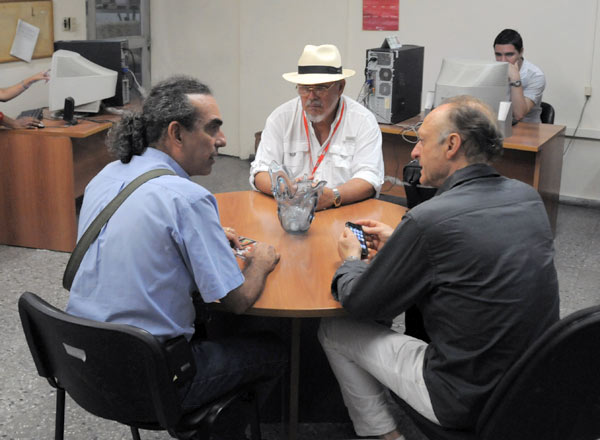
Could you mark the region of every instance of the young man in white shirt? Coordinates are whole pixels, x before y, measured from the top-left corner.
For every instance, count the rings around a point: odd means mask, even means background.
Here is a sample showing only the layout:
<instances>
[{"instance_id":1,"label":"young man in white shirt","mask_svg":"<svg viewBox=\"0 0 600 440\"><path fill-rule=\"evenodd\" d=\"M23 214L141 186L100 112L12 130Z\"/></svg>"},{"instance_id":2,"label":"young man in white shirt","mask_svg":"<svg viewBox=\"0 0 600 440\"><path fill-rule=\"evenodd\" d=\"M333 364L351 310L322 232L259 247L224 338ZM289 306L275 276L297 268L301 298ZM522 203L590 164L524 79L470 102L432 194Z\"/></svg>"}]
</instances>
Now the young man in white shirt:
<instances>
[{"instance_id":1,"label":"young man in white shirt","mask_svg":"<svg viewBox=\"0 0 600 440\"><path fill-rule=\"evenodd\" d=\"M546 85L545 76L541 69L523 58L523 42L521 36L517 31L510 29L505 29L499 33L494 42L494 49L496 61L503 61L509 63L509 83L511 87L511 99L513 106L513 118L518 121L531 122L540 122L542 95Z\"/></svg>"}]
</instances>

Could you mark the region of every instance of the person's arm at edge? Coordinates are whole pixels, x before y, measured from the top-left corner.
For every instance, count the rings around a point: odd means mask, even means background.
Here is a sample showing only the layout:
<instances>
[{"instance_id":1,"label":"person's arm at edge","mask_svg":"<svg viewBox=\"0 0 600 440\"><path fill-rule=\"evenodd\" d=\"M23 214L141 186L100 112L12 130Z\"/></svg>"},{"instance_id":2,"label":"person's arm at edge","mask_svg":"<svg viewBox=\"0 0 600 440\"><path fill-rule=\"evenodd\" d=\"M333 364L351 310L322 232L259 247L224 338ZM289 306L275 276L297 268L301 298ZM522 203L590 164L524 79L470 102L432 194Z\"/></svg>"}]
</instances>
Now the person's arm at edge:
<instances>
[{"instance_id":1,"label":"person's arm at edge","mask_svg":"<svg viewBox=\"0 0 600 440\"><path fill-rule=\"evenodd\" d=\"M242 314L251 307L259 298L264 288L267 276L275 267L279 260L280 256L273 247L265 243L256 243L252 251L246 255L246 265L243 271L245 280L243 284L230 292L220 300L227 311L237 314Z\"/></svg>"},{"instance_id":2,"label":"person's arm at edge","mask_svg":"<svg viewBox=\"0 0 600 440\"><path fill-rule=\"evenodd\" d=\"M43 71L45 72L40 72L27 78L12 86L5 88L0 88L0 101L5 102L10 100L18 96L30 87L34 83L41 80L45 80L48 81L49 77L47 73L49 71Z\"/></svg>"},{"instance_id":3,"label":"person's arm at edge","mask_svg":"<svg viewBox=\"0 0 600 440\"><path fill-rule=\"evenodd\" d=\"M0 126L5 126L5 127L13 129L28 128L29 126L33 126L39 122L35 121L34 118L29 117L17 119L13 119L4 114L0 118Z\"/></svg>"}]
</instances>

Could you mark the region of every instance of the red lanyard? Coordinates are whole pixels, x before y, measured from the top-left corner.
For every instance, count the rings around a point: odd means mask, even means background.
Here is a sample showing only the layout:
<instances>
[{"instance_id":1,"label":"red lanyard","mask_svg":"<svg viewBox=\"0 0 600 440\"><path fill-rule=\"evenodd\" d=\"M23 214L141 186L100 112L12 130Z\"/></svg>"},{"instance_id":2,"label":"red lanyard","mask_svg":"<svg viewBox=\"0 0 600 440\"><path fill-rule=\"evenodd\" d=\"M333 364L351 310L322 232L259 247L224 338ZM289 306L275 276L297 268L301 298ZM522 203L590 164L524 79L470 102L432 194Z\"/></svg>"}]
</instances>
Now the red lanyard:
<instances>
[{"instance_id":1,"label":"red lanyard","mask_svg":"<svg viewBox=\"0 0 600 440\"><path fill-rule=\"evenodd\" d=\"M313 179L315 173L327 152L331 142L340 124L343 117L345 106L345 102L342 102L342 106L339 119L334 128L333 132L328 141L323 151L320 155L309 177L311 179ZM310 165L312 168L312 157L310 137L309 129L307 119L304 111L303 114L303 120L308 143L309 151Z\"/></svg>"}]
</instances>

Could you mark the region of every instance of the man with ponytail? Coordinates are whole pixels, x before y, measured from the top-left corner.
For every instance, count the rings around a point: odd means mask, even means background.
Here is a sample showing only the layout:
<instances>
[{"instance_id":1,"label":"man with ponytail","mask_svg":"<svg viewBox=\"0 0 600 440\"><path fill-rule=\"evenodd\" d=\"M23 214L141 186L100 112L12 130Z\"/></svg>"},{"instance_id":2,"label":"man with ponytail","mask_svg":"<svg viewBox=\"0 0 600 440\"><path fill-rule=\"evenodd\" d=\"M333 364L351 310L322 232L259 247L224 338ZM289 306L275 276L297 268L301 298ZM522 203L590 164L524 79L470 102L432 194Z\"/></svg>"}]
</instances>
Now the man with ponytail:
<instances>
[{"instance_id":1,"label":"man with ponytail","mask_svg":"<svg viewBox=\"0 0 600 440\"><path fill-rule=\"evenodd\" d=\"M181 388L183 406L192 409L211 401L241 384L261 379L273 381L280 376L286 363L285 350L277 339L269 335L249 335L220 340L205 340L195 326L196 310L194 305L219 301L226 310L238 314L245 312L260 296L267 276L278 263L279 255L273 247L259 242L247 256L245 269L241 271L230 246L238 244L235 231L221 228L216 200L209 191L189 179L194 175L208 175L220 148L226 145L219 107L209 88L193 78L177 76L163 81L152 88L140 112L125 115L109 136L109 150L119 159L105 167L86 187L79 222L79 237L104 207L131 181L150 170L165 169L173 172L145 182L130 195L116 211L86 252L72 284L67 312L99 321L130 324L145 329L164 342L184 337L188 342L197 367L196 375ZM232 438L243 438L238 431Z\"/></svg>"}]
</instances>

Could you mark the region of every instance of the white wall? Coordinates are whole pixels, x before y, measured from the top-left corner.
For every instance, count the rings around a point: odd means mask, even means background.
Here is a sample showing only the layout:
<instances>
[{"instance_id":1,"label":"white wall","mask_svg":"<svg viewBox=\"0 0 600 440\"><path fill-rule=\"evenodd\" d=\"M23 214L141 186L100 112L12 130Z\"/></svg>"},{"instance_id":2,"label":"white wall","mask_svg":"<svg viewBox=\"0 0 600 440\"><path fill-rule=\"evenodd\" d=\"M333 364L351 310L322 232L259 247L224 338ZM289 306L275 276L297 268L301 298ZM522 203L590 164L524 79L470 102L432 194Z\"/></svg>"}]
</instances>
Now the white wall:
<instances>
[{"instance_id":1,"label":"white wall","mask_svg":"<svg viewBox=\"0 0 600 440\"><path fill-rule=\"evenodd\" d=\"M54 36L55 41L60 40L77 40L86 38L85 11L85 2L81 0L53 0ZM42 82L38 82L21 95L6 103L0 103L0 110L10 116L15 117L24 110L48 106L48 86ZM0 64L0 87L7 87L19 82L23 79L43 70L50 68L51 58L33 59L30 63L23 61L18 61ZM63 17L76 17L75 26L72 32L63 32L61 22Z\"/></svg>"},{"instance_id":2,"label":"white wall","mask_svg":"<svg viewBox=\"0 0 600 440\"><path fill-rule=\"evenodd\" d=\"M294 87L281 78L282 73L295 70L298 58L305 44L335 43L340 48L345 67L356 69L357 75L349 79L346 91L349 96L356 97L364 79L365 50L379 46L389 32L362 31L362 0L151 0L152 65L152 83L174 73L192 74L211 86L221 107L228 143L225 154L247 157L254 149L254 132L262 129L266 118L272 109L294 95ZM400 0L400 30L396 33L404 43L425 46L424 92L433 88L442 58L452 56L492 59L492 40L503 27L513 27L520 31L524 39L525 56L545 71L548 85L543 98L556 108L556 123L566 125L568 134L576 126L584 100L583 87L591 84L594 93L587 106L578 135L588 139L576 139L564 159L561 195L600 201L600 0L528 0L505 0L501 2L474 0ZM85 5L83 0L54 0L55 39L85 39ZM47 59L0 64L0 86L7 86L48 67L51 61ZM0 109L13 117L21 110L47 105L47 86L38 83L12 102L0 104ZM59 28L62 16L75 16L79 25L74 32L64 32Z\"/></svg>"},{"instance_id":3,"label":"white wall","mask_svg":"<svg viewBox=\"0 0 600 440\"><path fill-rule=\"evenodd\" d=\"M240 33L239 14L240 8L238 0L180 0L174 1L158 0L151 2L151 34L152 42L151 75L153 84L173 74L185 74L195 76L210 86L218 101L224 122L224 129L229 146L219 151L225 154L240 155L239 142L239 131L240 119L243 114L240 104Z\"/></svg>"},{"instance_id":4,"label":"white wall","mask_svg":"<svg viewBox=\"0 0 600 440\"><path fill-rule=\"evenodd\" d=\"M225 119L229 145L225 153L246 157L254 151L254 132L262 129L267 116L277 105L294 96L294 87L281 78L282 73L294 70L304 44L334 43L340 48L345 67L356 69L357 75L348 81L346 94L356 97L364 79L365 50L379 46L388 32L362 31L362 0L270 0L180 1L152 0L153 81L174 72L190 73L201 78L213 87ZM570 134L577 123L584 100L583 86L591 85L594 93L589 102L578 134L592 139L575 141L564 159L561 195L600 201L600 78L598 66L600 62L599 0L579 0L575 2L564 0L506 0L499 2L472 0L400 0L400 29L397 33L403 43L425 46L424 91L432 90L443 57L464 57L492 59L492 42L497 33L507 26L520 31L524 39L525 56L545 71L548 83L544 99L555 107L557 124L566 125Z\"/></svg>"}]
</instances>

